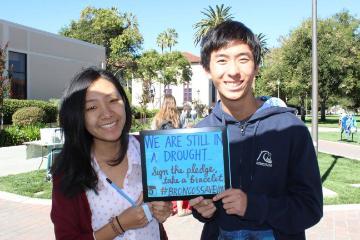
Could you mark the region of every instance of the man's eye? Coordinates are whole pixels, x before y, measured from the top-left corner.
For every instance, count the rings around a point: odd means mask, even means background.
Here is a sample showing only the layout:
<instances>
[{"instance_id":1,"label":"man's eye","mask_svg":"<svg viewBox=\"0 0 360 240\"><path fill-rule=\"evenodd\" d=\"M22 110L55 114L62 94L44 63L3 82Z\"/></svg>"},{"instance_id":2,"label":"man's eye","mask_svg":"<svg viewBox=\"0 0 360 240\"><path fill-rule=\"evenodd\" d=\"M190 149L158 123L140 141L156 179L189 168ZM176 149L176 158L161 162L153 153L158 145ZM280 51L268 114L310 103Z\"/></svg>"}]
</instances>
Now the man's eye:
<instances>
[{"instance_id":1,"label":"man's eye","mask_svg":"<svg viewBox=\"0 0 360 240\"><path fill-rule=\"evenodd\" d=\"M246 62L250 61L249 60L249 58L241 58L239 61L243 63Z\"/></svg>"},{"instance_id":2,"label":"man's eye","mask_svg":"<svg viewBox=\"0 0 360 240\"><path fill-rule=\"evenodd\" d=\"M224 59L219 59L218 58L217 63L223 64L221 63L226 63L226 60Z\"/></svg>"}]
</instances>

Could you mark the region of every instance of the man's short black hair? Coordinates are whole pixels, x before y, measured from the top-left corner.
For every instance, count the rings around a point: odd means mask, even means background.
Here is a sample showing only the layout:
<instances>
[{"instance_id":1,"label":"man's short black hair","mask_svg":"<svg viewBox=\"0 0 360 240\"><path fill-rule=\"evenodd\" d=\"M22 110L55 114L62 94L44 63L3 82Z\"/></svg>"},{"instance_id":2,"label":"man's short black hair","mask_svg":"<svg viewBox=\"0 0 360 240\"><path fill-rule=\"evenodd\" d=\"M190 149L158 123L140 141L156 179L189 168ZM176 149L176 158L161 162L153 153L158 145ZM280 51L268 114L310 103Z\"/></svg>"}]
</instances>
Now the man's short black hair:
<instances>
[{"instance_id":1,"label":"man's short black hair","mask_svg":"<svg viewBox=\"0 0 360 240\"><path fill-rule=\"evenodd\" d=\"M238 40L248 45L252 51L256 67L260 64L260 58L261 50L259 42L257 38L250 29L240 22L236 21L229 20L224 22L209 30L206 35L202 38L201 45L201 63L205 70L210 71L210 58L212 52L221 48L227 45L233 41Z\"/></svg>"}]
</instances>

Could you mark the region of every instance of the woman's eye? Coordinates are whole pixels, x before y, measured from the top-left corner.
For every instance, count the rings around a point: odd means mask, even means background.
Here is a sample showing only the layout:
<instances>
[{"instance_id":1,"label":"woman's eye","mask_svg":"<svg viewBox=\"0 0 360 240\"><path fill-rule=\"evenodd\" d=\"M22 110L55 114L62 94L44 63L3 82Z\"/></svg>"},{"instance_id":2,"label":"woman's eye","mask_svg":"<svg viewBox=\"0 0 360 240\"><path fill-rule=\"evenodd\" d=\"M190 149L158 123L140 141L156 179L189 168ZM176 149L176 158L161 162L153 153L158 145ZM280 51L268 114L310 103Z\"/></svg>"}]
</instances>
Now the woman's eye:
<instances>
[{"instance_id":1,"label":"woman's eye","mask_svg":"<svg viewBox=\"0 0 360 240\"><path fill-rule=\"evenodd\" d=\"M116 102L120 101L118 100L120 99L114 98L110 100L111 103Z\"/></svg>"},{"instance_id":2,"label":"woman's eye","mask_svg":"<svg viewBox=\"0 0 360 240\"><path fill-rule=\"evenodd\" d=\"M90 106L86 108L86 112L87 111L95 110L96 108L96 106Z\"/></svg>"}]
</instances>

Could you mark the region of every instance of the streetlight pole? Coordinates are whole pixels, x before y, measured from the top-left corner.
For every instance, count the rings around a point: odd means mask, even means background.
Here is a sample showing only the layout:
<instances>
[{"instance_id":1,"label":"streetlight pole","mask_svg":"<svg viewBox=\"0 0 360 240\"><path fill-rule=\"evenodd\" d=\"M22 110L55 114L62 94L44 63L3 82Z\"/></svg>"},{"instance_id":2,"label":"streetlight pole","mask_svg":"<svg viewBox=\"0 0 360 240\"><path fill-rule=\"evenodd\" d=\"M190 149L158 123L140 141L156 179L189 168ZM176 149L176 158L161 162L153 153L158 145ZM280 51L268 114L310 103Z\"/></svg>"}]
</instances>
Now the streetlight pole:
<instances>
[{"instance_id":1,"label":"streetlight pole","mask_svg":"<svg viewBox=\"0 0 360 240\"><path fill-rule=\"evenodd\" d=\"M317 46L317 0L312 0L312 131L311 131L313 143L315 148L316 154L317 156L318 152L318 69Z\"/></svg>"},{"instance_id":2,"label":"streetlight pole","mask_svg":"<svg viewBox=\"0 0 360 240\"><path fill-rule=\"evenodd\" d=\"M280 80L277 80L277 87L278 85L277 92L277 96L279 99L279 92Z\"/></svg>"}]
</instances>

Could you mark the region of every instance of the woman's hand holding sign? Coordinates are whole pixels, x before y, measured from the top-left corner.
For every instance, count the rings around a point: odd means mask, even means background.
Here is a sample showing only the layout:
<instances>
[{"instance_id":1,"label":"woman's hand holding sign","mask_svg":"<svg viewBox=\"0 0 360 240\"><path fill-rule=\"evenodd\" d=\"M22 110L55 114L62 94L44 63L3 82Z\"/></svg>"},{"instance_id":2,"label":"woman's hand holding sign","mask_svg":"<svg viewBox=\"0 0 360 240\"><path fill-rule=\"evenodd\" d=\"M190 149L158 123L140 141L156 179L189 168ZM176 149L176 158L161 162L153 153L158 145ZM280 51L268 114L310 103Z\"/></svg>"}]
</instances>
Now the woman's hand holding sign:
<instances>
[{"instance_id":1,"label":"woman's hand holding sign","mask_svg":"<svg viewBox=\"0 0 360 240\"><path fill-rule=\"evenodd\" d=\"M209 199L203 199L205 198L201 196L193 199L192 198L189 202L191 207L192 206L202 217L207 218L211 218L214 214L216 210L216 206L214 205L213 200Z\"/></svg>"},{"instance_id":2,"label":"woman's hand holding sign","mask_svg":"<svg viewBox=\"0 0 360 240\"><path fill-rule=\"evenodd\" d=\"M227 214L234 214L240 216L244 216L247 206L247 194L242 191L242 190L238 189L230 188L221 193L220 193L215 196L214 196L212 200L215 201L222 200L223 206Z\"/></svg>"}]
</instances>

